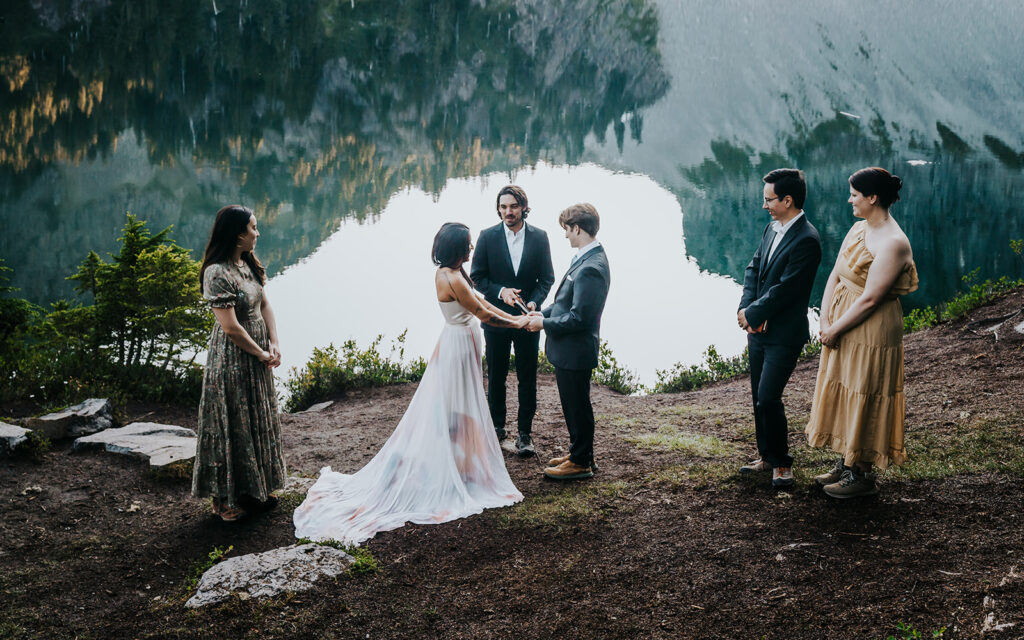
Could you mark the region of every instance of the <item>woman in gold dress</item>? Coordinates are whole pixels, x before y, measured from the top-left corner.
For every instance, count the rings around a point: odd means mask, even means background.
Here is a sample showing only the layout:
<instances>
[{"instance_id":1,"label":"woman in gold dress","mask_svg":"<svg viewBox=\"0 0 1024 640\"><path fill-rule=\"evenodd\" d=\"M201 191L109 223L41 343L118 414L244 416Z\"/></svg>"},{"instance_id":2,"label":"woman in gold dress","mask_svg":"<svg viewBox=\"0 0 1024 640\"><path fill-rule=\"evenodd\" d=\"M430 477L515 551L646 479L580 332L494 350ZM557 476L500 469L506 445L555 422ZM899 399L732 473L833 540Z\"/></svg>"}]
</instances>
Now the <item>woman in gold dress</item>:
<instances>
[{"instance_id":1,"label":"woman in gold dress","mask_svg":"<svg viewBox=\"0 0 1024 640\"><path fill-rule=\"evenodd\" d=\"M830 448L842 455L831 471L814 478L830 497L848 498L878 493L872 465L882 470L905 461L904 432L905 397L904 392L903 316L899 297L917 289L918 279L909 240L889 211L892 204L899 199L901 180L880 167L860 169L849 178L852 214L860 219L848 232L827 282L821 306L820 338L823 345L810 418L806 431L810 446Z\"/></svg>"}]
</instances>

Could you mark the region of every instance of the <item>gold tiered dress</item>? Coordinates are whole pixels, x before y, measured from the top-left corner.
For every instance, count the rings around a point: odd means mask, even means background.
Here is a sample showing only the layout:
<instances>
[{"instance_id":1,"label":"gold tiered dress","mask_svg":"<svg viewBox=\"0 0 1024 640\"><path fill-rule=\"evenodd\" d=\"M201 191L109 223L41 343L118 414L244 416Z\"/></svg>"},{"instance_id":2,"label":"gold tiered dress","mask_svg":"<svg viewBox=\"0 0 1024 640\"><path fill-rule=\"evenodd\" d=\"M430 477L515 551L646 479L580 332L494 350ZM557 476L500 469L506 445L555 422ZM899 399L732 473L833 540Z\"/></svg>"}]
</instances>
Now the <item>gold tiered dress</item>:
<instances>
[{"instance_id":1,"label":"gold tiered dress","mask_svg":"<svg viewBox=\"0 0 1024 640\"><path fill-rule=\"evenodd\" d=\"M850 466L858 462L871 463L883 470L891 464L900 464L907 458L904 443L905 398L904 388L903 314L899 297L918 289L918 278L915 265L911 262L898 277L885 299L867 319L841 335L838 349L822 348L810 419L806 428L809 446L828 447L844 456L844 464ZM835 287L830 308L822 310L830 322L835 322L850 308L863 292L874 257L865 245L866 221L855 223L844 240L836 265L839 281Z\"/></svg>"}]
</instances>

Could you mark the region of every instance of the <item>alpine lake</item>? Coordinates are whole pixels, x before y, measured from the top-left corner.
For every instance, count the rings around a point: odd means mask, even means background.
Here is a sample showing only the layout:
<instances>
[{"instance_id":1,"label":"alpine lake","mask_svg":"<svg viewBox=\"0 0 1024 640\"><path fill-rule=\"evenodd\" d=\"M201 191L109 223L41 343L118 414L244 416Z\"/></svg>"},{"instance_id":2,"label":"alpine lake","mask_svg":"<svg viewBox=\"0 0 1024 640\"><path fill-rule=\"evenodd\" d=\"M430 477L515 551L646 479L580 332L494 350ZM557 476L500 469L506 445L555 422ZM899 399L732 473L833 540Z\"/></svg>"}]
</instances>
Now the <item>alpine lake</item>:
<instances>
[{"instance_id":1,"label":"alpine lake","mask_svg":"<svg viewBox=\"0 0 1024 640\"><path fill-rule=\"evenodd\" d=\"M667 0L439 0L406 2L203 0L157 3L105 0L46 3L10 0L0 13L0 252L21 295L43 305L77 295L67 278L90 251L113 252L127 211L146 221L153 232L173 224L172 238L199 259L217 209L235 202L254 208L262 234L256 251L269 270L268 296L275 308L286 369L304 363L314 347L353 339L363 348L381 334L383 350L405 331L404 357L429 356L443 323L435 298L429 248L442 222L463 221L476 233L498 222L494 197L503 184L519 183L531 199L528 223L548 231L557 281L573 254L556 221L562 208L582 200L596 205L613 278L601 331L619 362L651 384L658 369L699 362L709 344L726 356L741 353L746 339L734 322L743 273L769 219L761 207L762 174L777 167L801 167L810 181L805 211L822 236L824 255L811 303L817 305L841 242L853 222L846 179L858 168L882 165L904 178L904 188L892 212L911 240L922 284L904 300L904 310L945 301L972 279L1024 276L1024 261L1010 249L1010 240L1024 238L1024 35L1024 5L1017 0L964 3L909 0L898 5L803 0L772 7L750 0L692 3Z\"/></svg>"}]
</instances>

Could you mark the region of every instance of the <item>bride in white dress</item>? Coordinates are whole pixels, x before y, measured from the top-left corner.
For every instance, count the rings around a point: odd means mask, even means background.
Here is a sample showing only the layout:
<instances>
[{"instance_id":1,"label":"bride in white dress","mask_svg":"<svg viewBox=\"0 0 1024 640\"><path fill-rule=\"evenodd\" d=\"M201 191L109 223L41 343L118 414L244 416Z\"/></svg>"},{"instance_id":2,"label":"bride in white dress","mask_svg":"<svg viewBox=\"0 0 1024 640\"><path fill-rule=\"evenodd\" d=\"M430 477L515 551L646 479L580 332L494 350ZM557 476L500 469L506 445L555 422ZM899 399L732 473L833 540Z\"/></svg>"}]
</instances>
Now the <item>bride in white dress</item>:
<instances>
[{"instance_id":1,"label":"bride in white dress","mask_svg":"<svg viewBox=\"0 0 1024 640\"><path fill-rule=\"evenodd\" d=\"M441 523L480 513L483 509L511 505L523 499L508 475L484 395L482 376L483 342L477 318L491 325L522 328L528 316L511 316L487 303L474 291L463 268L472 248L468 226L450 222L441 227L434 240L432 258L439 267L435 276L437 296L446 323L420 383L401 421L376 456L354 475L341 474L326 466L293 516L297 537L359 544L379 532L398 528L409 522L420 524Z\"/></svg>"}]
</instances>

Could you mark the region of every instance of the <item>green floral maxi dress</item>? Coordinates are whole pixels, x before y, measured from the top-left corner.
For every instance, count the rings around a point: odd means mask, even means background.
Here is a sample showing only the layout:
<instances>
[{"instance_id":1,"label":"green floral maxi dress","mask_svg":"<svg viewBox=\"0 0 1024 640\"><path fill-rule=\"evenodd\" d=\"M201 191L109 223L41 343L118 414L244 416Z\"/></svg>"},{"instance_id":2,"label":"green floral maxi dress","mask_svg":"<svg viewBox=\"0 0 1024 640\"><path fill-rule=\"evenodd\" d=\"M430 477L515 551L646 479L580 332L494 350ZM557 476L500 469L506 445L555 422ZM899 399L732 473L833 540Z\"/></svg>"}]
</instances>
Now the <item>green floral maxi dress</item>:
<instances>
[{"instance_id":1,"label":"green floral maxi dress","mask_svg":"<svg viewBox=\"0 0 1024 640\"><path fill-rule=\"evenodd\" d=\"M225 506L236 508L239 495L247 495L262 501L267 500L270 493L283 487L286 471L281 449L281 433L276 394L271 370L256 357L236 346L225 333L219 323L215 323L209 342L199 414L198 442L191 490L194 496L219 498ZM240 267L231 264L219 263L207 266L203 281L204 298L214 308L234 308L236 317L256 343L265 349L269 347L268 331L261 314L263 287L247 265Z\"/></svg>"}]
</instances>

